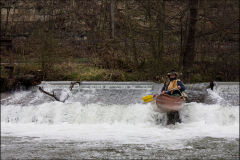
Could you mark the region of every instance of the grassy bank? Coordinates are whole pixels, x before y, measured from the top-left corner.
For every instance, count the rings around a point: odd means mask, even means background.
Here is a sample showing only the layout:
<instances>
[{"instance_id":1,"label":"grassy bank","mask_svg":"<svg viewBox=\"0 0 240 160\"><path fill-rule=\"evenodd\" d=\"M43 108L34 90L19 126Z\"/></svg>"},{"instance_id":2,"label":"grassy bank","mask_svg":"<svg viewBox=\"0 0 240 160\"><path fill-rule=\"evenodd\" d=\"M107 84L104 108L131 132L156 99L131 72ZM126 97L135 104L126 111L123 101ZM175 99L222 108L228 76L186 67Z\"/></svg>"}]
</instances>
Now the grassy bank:
<instances>
[{"instance_id":1,"label":"grassy bank","mask_svg":"<svg viewBox=\"0 0 240 160\"><path fill-rule=\"evenodd\" d=\"M58 56L57 58L45 59L41 61L41 59L35 57L30 55L26 55L16 54L14 58L15 65L14 68L14 76L31 75L39 75L39 71L41 71L41 80L44 81L147 81L160 82L160 83L164 82L164 78L166 73L161 76L152 76L152 68L146 66L151 66L151 64L147 65L143 68L134 70L130 68L120 69L111 69L103 67L100 64L97 59L91 58L75 58L64 56ZM206 75L200 73L198 74L194 74L191 80L191 83L195 83L211 81L212 77L212 73L210 72ZM9 78L9 70L4 68L4 66L1 66L1 78ZM3 54L1 57L1 63L8 63L8 55Z\"/></svg>"},{"instance_id":2,"label":"grassy bank","mask_svg":"<svg viewBox=\"0 0 240 160\"><path fill-rule=\"evenodd\" d=\"M77 61L71 61L73 62L68 61L70 62L65 62L55 63L51 68L45 75L42 80L45 81L99 81L133 81L146 80L147 77L144 77L141 73L137 72L128 73L122 70L112 70L95 67L93 63L85 63ZM19 63L15 65L14 74L14 76L28 75L37 75L40 70L41 72L42 68L41 63ZM9 74L8 70L4 69L4 66L1 66L1 77L6 78L10 75Z\"/></svg>"}]
</instances>

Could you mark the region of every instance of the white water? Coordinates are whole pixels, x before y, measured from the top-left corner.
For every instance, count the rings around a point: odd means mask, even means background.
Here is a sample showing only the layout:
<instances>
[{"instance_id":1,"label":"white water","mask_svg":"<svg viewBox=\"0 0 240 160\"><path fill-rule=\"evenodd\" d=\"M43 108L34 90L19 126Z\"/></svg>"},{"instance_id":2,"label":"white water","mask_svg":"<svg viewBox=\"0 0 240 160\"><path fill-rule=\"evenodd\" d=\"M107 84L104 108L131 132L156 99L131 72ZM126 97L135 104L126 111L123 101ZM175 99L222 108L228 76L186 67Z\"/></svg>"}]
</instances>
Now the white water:
<instances>
[{"instance_id":1,"label":"white water","mask_svg":"<svg viewBox=\"0 0 240 160\"><path fill-rule=\"evenodd\" d=\"M52 100L37 104L36 103L46 98L44 94L39 91L35 93L34 98L31 99L32 93L29 91L18 92L14 94L15 99L9 99L1 107L1 136L37 137L36 140L51 139L55 139L59 141L71 140L76 141L87 141L97 145L103 141L109 141L118 144L149 144L156 145L161 148L175 149L192 148L186 144L188 140L192 139L208 137L234 139L239 137L239 106L230 105L227 103L223 103L224 99L216 91L207 90L211 99L215 99L216 104L195 103L197 102L186 103L185 108L180 112L181 124L165 126L166 115L152 111L150 103L135 103L126 105L116 104L111 104L107 105L102 103L82 103L70 98L66 103L57 102ZM30 98L29 105L16 104L15 102L20 102ZM92 99L94 94L87 94L88 100ZM62 92L61 96L64 98L66 92ZM157 123L159 119L163 122ZM79 92L75 96L81 95ZM146 90L143 95L147 93Z\"/></svg>"}]
</instances>

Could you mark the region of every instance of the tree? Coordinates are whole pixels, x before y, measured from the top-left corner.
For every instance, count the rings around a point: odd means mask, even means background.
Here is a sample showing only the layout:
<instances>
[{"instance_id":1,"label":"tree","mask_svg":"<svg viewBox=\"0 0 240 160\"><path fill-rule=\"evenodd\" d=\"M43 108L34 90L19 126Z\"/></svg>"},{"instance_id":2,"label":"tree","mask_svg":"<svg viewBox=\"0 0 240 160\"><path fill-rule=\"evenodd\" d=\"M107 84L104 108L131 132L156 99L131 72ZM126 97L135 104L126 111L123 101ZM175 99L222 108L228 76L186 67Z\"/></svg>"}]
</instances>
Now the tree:
<instances>
[{"instance_id":1,"label":"tree","mask_svg":"<svg viewBox=\"0 0 240 160\"><path fill-rule=\"evenodd\" d=\"M111 38L114 38L114 0L111 0L110 5L110 9L111 11L110 10L111 20Z\"/></svg>"},{"instance_id":2,"label":"tree","mask_svg":"<svg viewBox=\"0 0 240 160\"><path fill-rule=\"evenodd\" d=\"M193 67L195 55L194 51L195 45L195 34L196 30L197 14L197 8L198 0L190 0L189 4L190 6L189 26L187 37L187 42L184 50L182 56L182 63L183 79L184 81L188 81L192 76L193 70L194 69Z\"/></svg>"}]
</instances>

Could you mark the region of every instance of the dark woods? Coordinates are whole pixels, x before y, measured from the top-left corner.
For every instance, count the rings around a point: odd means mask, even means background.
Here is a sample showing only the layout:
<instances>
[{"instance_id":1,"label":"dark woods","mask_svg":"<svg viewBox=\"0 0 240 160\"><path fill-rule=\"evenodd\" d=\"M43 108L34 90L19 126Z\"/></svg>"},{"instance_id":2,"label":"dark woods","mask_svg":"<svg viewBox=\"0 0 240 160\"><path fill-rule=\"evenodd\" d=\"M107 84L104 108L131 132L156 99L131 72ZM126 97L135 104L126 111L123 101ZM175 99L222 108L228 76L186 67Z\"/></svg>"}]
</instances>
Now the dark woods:
<instances>
[{"instance_id":1,"label":"dark woods","mask_svg":"<svg viewBox=\"0 0 240 160\"><path fill-rule=\"evenodd\" d=\"M185 82L193 82L210 81L213 79L219 81L239 81L239 0L181 0L183 1L175 0L47 0L35 1L27 0L23 1L7 0L1 2L1 39L13 39L15 43L15 55L22 54L31 57L31 61L35 60L41 63L41 69L45 78L53 76L53 69L56 61L63 61L66 57L75 59L80 58L84 58L91 59L94 66L106 69L116 70L120 70L128 74L134 74L138 73L138 80L162 81L170 70L174 69L180 73L180 78Z\"/></svg>"}]
</instances>

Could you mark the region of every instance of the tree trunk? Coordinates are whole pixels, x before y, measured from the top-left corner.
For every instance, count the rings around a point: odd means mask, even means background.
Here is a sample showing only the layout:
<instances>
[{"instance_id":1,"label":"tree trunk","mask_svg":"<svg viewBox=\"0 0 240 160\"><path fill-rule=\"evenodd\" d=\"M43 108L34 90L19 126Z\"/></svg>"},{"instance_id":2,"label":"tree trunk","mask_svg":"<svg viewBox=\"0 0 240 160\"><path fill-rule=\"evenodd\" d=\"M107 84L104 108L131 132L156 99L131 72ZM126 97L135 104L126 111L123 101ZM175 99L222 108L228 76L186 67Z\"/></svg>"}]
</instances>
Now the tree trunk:
<instances>
[{"instance_id":1,"label":"tree trunk","mask_svg":"<svg viewBox=\"0 0 240 160\"><path fill-rule=\"evenodd\" d=\"M7 1L7 8L6 6L7 10L7 15L6 24L5 28L6 27L5 39L8 39L7 35L8 37L8 30L9 26L7 25L9 25L8 20L9 22L9 18L11 7L11 5L9 1Z\"/></svg>"},{"instance_id":2,"label":"tree trunk","mask_svg":"<svg viewBox=\"0 0 240 160\"><path fill-rule=\"evenodd\" d=\"M128 2L129 1L125 0L126 14L128 19L128 23L129 31L130 32L129 35L132 41L132 48L134 63L136 68L139 66L138 63L137 51L135 43L135 39L132 27L132 22L131 18L129 14L128 6Z\"/></svg>"},{"instance_id":3,"label":"tree trunk","mask_svg":"<svg viewBox=\"0 0 240 160\"><path fill-rule=\"evenodd\" d=\"M202 44L205 46L202 46L202 49L201 54L202 52L201 57L201 62L204 62L205 61L206 53L207 55L206 49L206 45L207 43L206 42ZM204 34L206 31L206 21L207 23L206 18L204 18L203 21L202 33ZM202 3L203 9L203 13L205 16L206 12L206 6L205 8L206 3L205 0L203 0L203 5Z\"/></svg>"},{"instance_id":4,"label":"tree trunk","mask_svg":"<svg viewBox=\"0 0 240 160\"><path fill-rule=\"evenodd\" d=\"M187 23L183 24L184 15L183 13L180 19L181 29L181 38L180 53L179 68L179 72L182 76L183 70L183 61L184 57L185 49L187 43L187 39L189 32L188 33L189 29L189 11L187 11L186 14L186 22ZM183 29L184 28L186 29Z\"/></svg>"},{"instance_id":5,"label":"tree trunk","mask_svg":"<svg viewBox=\"0 0 240 160\"><path fill-rule=\"evenodd\" d=\"M163 74L164 73L165 73L164 69L166 68L164 67L162 67L164 59L163 61L164 54L163 56L164 48L164 38L165 22L165 1L163 0L163 3L159 2L161 7L160 14L157 16L159 16L158 23L158 42L157 46L159 47L157 47L158 53L158 63L157 61L158 67L158 72L157 70L158 75L161 75L160 70L161 69Z\"/></svg>"},{"instance_id":6,"label":"tree trunk","mask_svg":"<svg viewBox=\"0 0 240 160\"><path fill-rule=\"evenodd\" d=\"M111 0L110 9L111 9L110 13L111 17L111 38L115 39L114 38L114 0Z\"/></svg>"},{"instance_id":7,"label":"tree trunk","mask_svg":"<svg viewBox=\"0 0 240 160\"><path fill-rule=\"evenodd\" d=\"M198 0L190 0L190 14L189 27L187 41L186 45L185 50L183 53L183 80L185 81L189 81L193 74L194 67L193 69L193 67L195 55L194 51L195 45L195 38L196 24L197 12L197 8Z\"/></svg>"}]
</instances>

